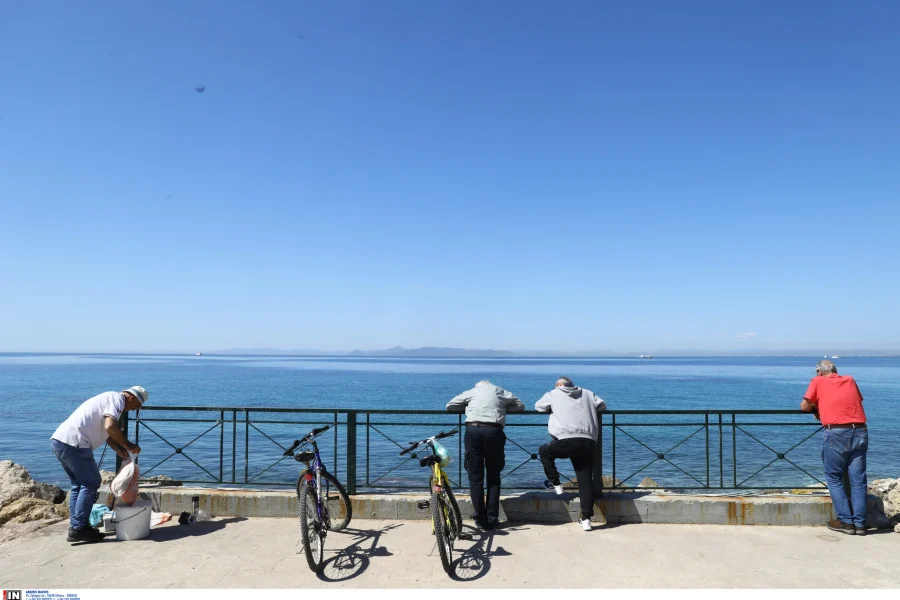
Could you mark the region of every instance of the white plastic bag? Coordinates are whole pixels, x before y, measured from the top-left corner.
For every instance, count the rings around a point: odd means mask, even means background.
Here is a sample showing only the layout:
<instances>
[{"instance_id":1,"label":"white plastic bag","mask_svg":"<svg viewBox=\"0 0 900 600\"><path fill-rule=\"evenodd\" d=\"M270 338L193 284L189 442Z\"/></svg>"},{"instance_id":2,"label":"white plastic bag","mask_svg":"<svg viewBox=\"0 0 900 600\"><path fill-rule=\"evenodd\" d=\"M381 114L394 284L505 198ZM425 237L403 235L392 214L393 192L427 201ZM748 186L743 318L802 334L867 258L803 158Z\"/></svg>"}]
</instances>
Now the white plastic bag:
<instances>
[{"instance_id":1,"label":"white plastic bag","mask_svg":"<svg viewBox=\"0 0 900 600\"><path fill-rule=\"evenodd\" d=\"M110 488L111 492L125 504L130 507L138 499L139 491L138 481L139 477L139 469L138 465L134 463L133 458L129 457L126 461L123 461L121 469L111 483Z\"/></svg>"}]
</instances>

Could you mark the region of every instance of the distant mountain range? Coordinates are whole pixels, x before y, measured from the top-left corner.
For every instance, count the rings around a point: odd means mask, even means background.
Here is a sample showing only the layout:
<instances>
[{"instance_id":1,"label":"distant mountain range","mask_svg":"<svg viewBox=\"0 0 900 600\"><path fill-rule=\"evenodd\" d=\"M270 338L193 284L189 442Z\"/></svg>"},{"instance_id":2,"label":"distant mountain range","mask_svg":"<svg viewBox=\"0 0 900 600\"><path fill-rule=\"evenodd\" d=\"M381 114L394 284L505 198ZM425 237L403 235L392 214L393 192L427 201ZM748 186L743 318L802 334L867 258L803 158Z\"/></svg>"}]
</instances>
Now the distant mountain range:
<instances>
[{"instance_id":1,"label":"distant mountain range","mask_svg":"<svg viewBox=\"0 0 900 600\"><path fill-rule=\"evenodd\" d=\"M387 357L429 357L442 358L455 357L488 358L519 357L524 358L547 357L616 357L620 358L637 357L642 354L658 357L718 357L729 356L742 357L767 356L820 358L826 354L846 357L873 356L900 356L899 350L849 349L834 349L827 351L820 349L747 349L731 351L711 350L662 349L638 351L604 350L584 351L471 349L447 347L430 347L408 348L396 346L388 349L367 351L360 350L346 351L330 351L303 349L241 348L211 351L205 354L231 355L314 356Z\"/></svg>"}]
</instances>

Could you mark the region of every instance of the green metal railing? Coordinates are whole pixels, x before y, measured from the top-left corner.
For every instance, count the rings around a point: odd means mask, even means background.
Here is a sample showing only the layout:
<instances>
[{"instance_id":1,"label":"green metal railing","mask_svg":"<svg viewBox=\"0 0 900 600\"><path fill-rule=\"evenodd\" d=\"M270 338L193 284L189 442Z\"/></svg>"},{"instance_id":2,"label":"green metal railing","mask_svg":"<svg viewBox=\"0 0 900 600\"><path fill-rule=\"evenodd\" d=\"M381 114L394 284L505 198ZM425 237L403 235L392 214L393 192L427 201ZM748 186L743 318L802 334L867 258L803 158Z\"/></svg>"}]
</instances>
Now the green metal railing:
<instances>
[{"instance_id":1,"label":"green metal railing","mask_svg":"<svg viewBox=\"0 0 900 600\"><path fill-rule=\"evenodd\" d=\"M179 407L147 406L133 419L123 418L123 427L143 449L140 458L142 479L164 473L181 482L208 485L293 486L299 465L280 455L290 443L318 425L333 425L320 444L325 462L343 480L350 494L362 490L420 488L422 479L415 453L400 458L398 451L410 441L457 426L463 431L464 416L436 410L381 410L230 407ZM599 413L600 432L594 463L595 486L599 489L645 489L636 479L642 474L654 475L662 488L677 490L779 489L820 486L818 455L808 442L822 429L808 414L788 410L616 410ZM538 460L538 445L547 441L547 415L531 411L507 415L507 465L502 474L505 489L539 489L544 475ZM465 486L463 434L446 441L458 446L453 485Z\"/></svg>"}]
</instances>

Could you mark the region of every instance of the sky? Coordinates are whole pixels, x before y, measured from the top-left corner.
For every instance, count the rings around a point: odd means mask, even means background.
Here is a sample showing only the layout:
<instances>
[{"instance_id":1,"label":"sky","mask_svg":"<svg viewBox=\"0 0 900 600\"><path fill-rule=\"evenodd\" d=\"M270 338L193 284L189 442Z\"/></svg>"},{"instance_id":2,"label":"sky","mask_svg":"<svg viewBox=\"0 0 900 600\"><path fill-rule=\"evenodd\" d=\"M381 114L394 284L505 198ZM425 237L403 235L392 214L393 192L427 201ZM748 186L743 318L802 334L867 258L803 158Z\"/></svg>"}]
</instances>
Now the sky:
<instances>
[{"instance_id":1,"label":"sky","mask_svg":"<svg viewBox=\"0 0 900 600\"><path fill-rule=\"evenodd\" d=\"M240 347L341 350L428 346L568 350L614 349L899 348L900 180L900 3L884 2L418 2L195 2L4 2L0 8L0 351L204 351Z\"/></svg>"}]
</instances>

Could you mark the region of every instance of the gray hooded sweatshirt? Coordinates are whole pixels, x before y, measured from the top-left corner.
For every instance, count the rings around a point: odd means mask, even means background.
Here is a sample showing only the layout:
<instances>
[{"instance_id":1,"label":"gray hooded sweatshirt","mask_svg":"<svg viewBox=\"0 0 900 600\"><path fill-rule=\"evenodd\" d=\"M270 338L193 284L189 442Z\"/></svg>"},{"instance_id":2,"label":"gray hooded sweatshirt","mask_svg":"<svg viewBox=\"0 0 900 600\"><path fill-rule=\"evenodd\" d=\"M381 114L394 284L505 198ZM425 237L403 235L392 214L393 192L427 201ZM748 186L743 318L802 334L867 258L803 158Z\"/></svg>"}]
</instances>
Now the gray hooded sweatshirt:
<instances>
[{"instance_id":1,"label":"gray hooded sweatshirt","mask_svg":"<svg viewBox=\"0 0 900 600\"><path fill-rule=\"evenodd\" d=\"M589 390L578 387L559 387L547 393L536 403L535 408L538 412L550 413L548 428L550 435L557 439L581 438L590 439L596 441L598 437L598 422L597 411L606 409L606 405L603 399L595 395Z\"/></svg>"}]
</instances>

